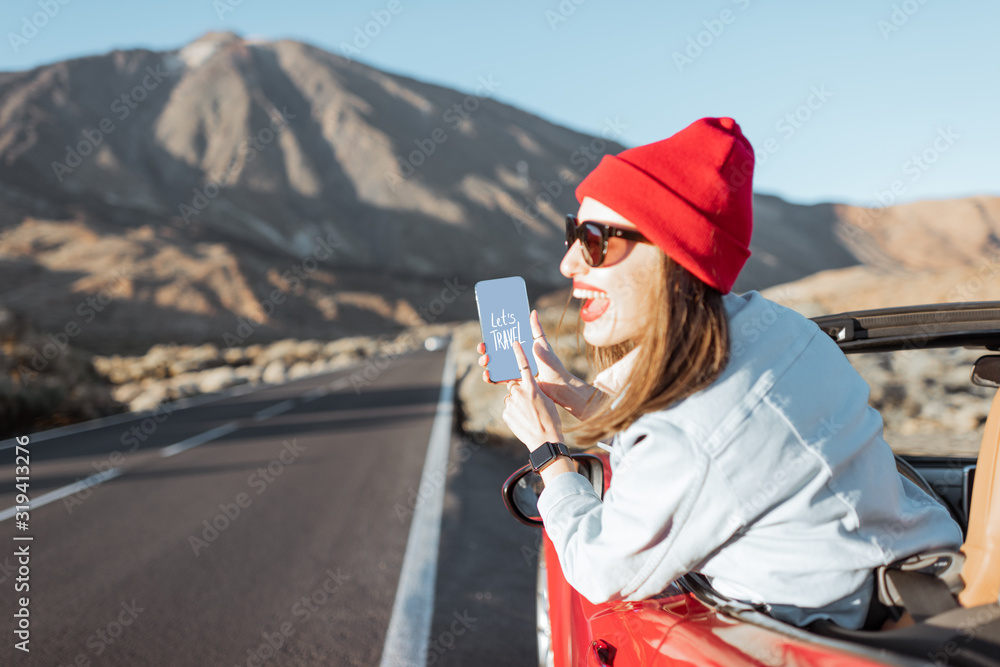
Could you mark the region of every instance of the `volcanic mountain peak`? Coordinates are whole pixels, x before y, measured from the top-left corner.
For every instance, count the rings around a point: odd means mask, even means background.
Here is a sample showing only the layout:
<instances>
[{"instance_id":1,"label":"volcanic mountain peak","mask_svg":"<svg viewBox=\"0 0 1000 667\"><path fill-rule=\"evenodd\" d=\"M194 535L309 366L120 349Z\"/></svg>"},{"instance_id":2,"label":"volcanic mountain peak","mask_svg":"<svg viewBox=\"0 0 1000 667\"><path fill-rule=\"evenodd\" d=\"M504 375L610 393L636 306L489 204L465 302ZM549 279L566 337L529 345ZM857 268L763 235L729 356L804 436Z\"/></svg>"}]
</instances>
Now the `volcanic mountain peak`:
<instances>
[{"instance_id":1,"label":"volcanic mountain peak","mask_svg":"<svg viewBox=\"0 0 1000 667\"><path fill-rule=\"evenodd\" d=\"M217 32L213 31L205 34L186 45L177 51L176 58L189 68L196 68L222 49L232 45L242 45L243 41L240 36L232 32Z\"/></svg>"}]
</instances>

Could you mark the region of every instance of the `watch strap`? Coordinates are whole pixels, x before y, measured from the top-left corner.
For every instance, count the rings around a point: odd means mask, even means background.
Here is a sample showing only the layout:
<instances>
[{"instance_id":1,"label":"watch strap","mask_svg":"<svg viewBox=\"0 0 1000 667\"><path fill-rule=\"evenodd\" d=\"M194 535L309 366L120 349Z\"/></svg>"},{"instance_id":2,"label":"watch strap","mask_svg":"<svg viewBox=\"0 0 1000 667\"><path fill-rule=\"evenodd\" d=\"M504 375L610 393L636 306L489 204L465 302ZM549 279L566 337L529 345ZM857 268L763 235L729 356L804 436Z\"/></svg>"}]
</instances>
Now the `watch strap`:
<instances>
[{"instance_id":1,"label":"watch strap","mask_svg":"<svg viewBox=\"0 0 1000 667\"><path fill-rule=\"evenodd\" d=\"M539 472L547 466L560 455L569 456L569 451L565 444L560 442L545 442L539 447L529 453L529 462L535 472Z\"/></svg>"}]
</instances>

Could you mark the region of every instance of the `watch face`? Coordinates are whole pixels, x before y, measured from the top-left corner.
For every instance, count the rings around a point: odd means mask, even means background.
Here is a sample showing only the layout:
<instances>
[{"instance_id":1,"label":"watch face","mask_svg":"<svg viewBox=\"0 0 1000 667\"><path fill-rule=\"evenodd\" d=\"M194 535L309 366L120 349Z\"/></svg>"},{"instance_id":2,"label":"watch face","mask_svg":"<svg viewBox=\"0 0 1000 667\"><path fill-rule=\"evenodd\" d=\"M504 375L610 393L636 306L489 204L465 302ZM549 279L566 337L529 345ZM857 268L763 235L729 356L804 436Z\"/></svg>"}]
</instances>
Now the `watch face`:
<instances>
[{"instance_id":1,"label":"watch face","mask_svg":"<svg viewBox=\"0 0 1000 667\"><path fill-rule=\"evenodd\" d=\"M529 453L529 461L536 473L546 466L561 453L568 453L568 451L562 443L557 443L547 442Z\"/></svg>"},{"instance_id":2,"label":"watch face","mask_svg":"<svg viewBox=\"0 0 1000 667\"><path fill-rule=\"evenodd\" d=\"M545 445L543 445L530 452L529 459L533 469L537 472L550 458L550 453L549 448Z\"/></svg>"}]
</instances>

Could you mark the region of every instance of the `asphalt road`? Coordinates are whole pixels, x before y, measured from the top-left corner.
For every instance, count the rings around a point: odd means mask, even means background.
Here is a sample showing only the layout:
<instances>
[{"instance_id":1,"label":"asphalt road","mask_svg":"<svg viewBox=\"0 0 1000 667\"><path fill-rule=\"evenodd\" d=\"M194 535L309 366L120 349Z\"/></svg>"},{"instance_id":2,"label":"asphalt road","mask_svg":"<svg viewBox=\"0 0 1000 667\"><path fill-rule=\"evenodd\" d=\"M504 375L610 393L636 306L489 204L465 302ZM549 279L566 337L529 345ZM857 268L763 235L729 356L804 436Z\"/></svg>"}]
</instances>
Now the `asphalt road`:
<instances>
[{"instance_id":1,"label":"asphalt road","mask_svg":"<svg viewBox=\"0 0 1000 667\"><path fill-rule=\"evenodd\" d=\"M30 494L35 499L111 467L118 475L31 510L28 531L19 531L13 518L0 522L0 610L3 619L0 664L82 665L379 665L437 405L445 352L416 352L395 358L358 392L348 381L349 369L63 436L30 442ZM452 436L427 665L531 665L534 657L534 552L538 533L511 520L500 502L499 487L505 476L523 463L523 454ZM0 510L14 506L14 449L0 450ZM14 649L17 597L30 595L30 655ZM30 593L14 592L18 577L15 550L27 545L30 552ZM204 433L217 436L198 445ZM29 534L31 542L12 539Z\"/></svg>"}]
</instances>

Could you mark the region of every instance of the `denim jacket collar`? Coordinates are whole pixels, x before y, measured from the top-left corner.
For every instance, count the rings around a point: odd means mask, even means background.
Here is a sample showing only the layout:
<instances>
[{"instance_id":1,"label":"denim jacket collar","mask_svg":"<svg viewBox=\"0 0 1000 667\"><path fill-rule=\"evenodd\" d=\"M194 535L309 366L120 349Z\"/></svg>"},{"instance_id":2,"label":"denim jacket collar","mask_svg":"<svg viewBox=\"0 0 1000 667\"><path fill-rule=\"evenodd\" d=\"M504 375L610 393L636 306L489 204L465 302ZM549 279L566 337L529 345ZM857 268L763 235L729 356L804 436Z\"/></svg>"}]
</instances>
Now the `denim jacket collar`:
<instances>
[{"instance_id":1,"label":"denim jacket collar","mask_svg":"<svg viewBox=\"0 0 1000 667\"><path fill-rule=\"evenodd\" d=\"M616 406L620 400L626 387L640 350L642 346L636 346L622 358L596 375L592 384L608 394L615 396L612 407ZM731 318L733 314L743 303L743 299L734 293L730 292L722 296L724 309L727 317ZM610 452L614 443L609 445L599 441L596 445Z\"/></svg>"}]
</instances>

